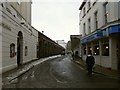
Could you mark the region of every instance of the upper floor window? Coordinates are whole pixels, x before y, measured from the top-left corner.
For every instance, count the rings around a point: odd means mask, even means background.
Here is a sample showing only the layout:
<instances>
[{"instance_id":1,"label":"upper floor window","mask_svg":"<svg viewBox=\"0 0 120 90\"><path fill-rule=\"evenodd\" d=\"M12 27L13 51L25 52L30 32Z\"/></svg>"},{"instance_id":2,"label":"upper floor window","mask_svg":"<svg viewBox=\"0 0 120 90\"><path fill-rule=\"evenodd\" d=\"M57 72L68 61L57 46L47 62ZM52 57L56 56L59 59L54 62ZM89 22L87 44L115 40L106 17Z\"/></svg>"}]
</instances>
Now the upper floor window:
<instances>
[{"instance_id":1,"label":"upper floor window","mask_svg":"<svg viewBox=\"0 0 120 90\"><path fill-rule=\"evenodd\" d=\"M86 24L84 22L83 27L83 34L86 35Z\"/></svg>"},{"instance_id":2,"label":"upper floor window","mask_svg":"<svg viewBox=\"0 0 120 90\"><path fill-rule=\"evenodd\" d=\"M95 30L97 30L98 26L98 13L97 10L94 14L95 20Z\"/></svg>"},{"instance_id":3,"label":"upper floor window","mask_svg":"<svg viewBox=\"0 0 120 90\"><path fill-rule=\"evenodd\" d=\"M104 13L105 21L105 25L108 21L108 2L105 2L104 5Z\"/></svg>"},{"instance_id":4,"label":"upper floor window","mask_svg":"<svg viewBox=\"0 0 120 90\"><path fill-rule=\"evenodd\" d=\"M86 12L84 11L86 11L84 6L83 11L83 16L84 16Z\"/></svg>"},{"instance_id":5,"label":"upper floor window","mask_svg":"<svg viewBox=\"0 0 120 90\"><path fill-rule=\"evenodd\" d=\"M90 4L91 6L90 0L88 2L88 9L90 9Z\"/></svg>"},{"instance_id":6,"label":"upper floor window","mask_svg":"<svg viewBox=\"0 0 120 90\"><path fill-rule=\"evenodd\" d=\"M89 17L88 22L88 28L90 34L91 31L91 19Z\"/></svg>"}]
</instances>

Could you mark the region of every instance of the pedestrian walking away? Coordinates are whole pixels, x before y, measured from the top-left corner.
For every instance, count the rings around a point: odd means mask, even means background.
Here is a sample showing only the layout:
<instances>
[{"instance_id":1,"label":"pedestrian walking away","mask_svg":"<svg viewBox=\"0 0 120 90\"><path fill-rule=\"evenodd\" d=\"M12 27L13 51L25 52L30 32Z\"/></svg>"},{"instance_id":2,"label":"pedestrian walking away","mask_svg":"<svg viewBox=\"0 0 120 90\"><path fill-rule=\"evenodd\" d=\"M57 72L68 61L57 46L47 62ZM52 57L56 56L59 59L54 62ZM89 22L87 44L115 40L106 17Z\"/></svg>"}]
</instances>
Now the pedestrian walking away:
<instances>
[{"instance_id":1,"label":"pedestrian walking away","mask_svg":"<svg viewBox=\"0 0 120 90\"><path fill-rule=\"evenodd\" d=\"M92 74L92 69L95 63L95 59L90 52L87 56L86 61L88 74L89 75L91 76Z\"/></svg>"}]
</instances>

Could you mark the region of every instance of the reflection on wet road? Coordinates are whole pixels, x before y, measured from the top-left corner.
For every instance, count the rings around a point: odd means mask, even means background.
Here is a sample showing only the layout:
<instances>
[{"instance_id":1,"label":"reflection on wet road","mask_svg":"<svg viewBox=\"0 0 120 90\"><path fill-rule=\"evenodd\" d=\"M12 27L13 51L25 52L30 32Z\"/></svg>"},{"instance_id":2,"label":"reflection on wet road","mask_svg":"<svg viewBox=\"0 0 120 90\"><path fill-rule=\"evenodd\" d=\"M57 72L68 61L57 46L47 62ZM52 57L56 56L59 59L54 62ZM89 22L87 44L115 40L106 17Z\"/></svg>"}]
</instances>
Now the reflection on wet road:
<instances>
[{"instance_id":1,"label":"reflection on wet road","mask_svg":"<svg viewBox=\"0 0 120 90\"><path fill-rule=\"evenodd\" d=\"M72 62L70 58L72 58L69 56L62 56L57 58L49 60L48 60L39 64L23 75L18 78L17 78L13 80L9 83L3 85L3 87L20 88L115 88L119 87L119 83L120 83L118 80L107 77L101 75L93 74L93 76L91 77L88 76L86 71L83 69L78 65Z\"/></svg>"}]
</instances>

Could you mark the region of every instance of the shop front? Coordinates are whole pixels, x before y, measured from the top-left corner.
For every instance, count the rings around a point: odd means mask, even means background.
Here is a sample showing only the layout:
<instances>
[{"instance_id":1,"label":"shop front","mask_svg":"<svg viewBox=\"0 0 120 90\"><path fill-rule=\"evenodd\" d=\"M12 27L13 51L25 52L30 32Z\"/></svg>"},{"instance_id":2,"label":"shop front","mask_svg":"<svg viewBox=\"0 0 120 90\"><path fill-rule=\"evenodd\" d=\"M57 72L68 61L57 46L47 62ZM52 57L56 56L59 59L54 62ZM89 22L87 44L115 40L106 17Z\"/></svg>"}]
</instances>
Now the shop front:
<instances>
[{"instance_id":1,"label":"shop front","mask_svg":"<svg viewBox=\"0 0 120 90\"><path fill-rule=\"evenodd\" d=\"M120 25L114 25L116 26L111 26L107 28L102 29L95 32L93 33L95 34L90 35L87 37L82 38L81 41L81 45L82 49L81 49L83 60L85 60L87 55L89 54L87 53L92 53L95 58L96 64L97 64L104 67L113 69L118 70L120 70Z\"/></svg>"}]
</instances>

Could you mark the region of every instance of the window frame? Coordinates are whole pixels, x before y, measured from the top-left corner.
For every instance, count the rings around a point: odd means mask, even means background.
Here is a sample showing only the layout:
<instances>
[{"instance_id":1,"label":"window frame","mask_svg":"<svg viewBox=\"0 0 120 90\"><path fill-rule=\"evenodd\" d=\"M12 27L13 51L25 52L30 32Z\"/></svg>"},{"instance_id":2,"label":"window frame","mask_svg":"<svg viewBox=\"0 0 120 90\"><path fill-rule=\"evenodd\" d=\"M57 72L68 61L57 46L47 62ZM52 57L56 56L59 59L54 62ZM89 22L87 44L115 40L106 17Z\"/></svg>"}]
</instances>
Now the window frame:
<instances>
[{"instance_id":1,"label":"window frame","mask_svg":"<svg viewBox=\"0 0 120 90\"><path fill-rule=\"evenodd\" d=\"M86 23L83 23L83 27L84 35L86 35Z\"/></svg>"},{"instance_id":2,"label":"window frame","mask_svg":"<svg viewBox=\"0 0 120 90\"><path fill-rule=\"evenodd\" d=\"M99 29L98 28L98 12L97 10L94 14L95 22L94 20L95 24L95 30Z\"/></svg>"},{"instance_id":3,"label":"window frame","mask_svg":"<svg viewBox=\"0 0 120 90\"><path fill-rule=\"evenodd\" d=\"M28 46L25 46L25 56L29 55L28 54Z\"/></svg>"},{"instance_id":4,"label":"window frame","mask_svg":"<svg viewBox=\"0 0 120 90\"><path fill-rule=\"evenodd\" d=\"M104 19L106 21L104 21L106 25L108 22L108 13L107 6L108 8L107 4L108 6L108 2L106 2L103 4L104 8Z\"/></svg>"},{"instance_id":5,"label":"window frame","mask_svg":"<svg viewBox=\"0 0 120 90\"><path fill-rule=\"evenodd\" d=\"M89 18L88 21L88 28L90 34L91 32L91 18Z\"/></svg>"},{"instance_id":6,"label":"window frame","mask_svg":"<svg viewBox=\"0 0 120 90\"><path fill-rule=\"evenodd\" d=\"M109 54L109 40L107 39L103 41L102 42L102 56L109 56L110 52Z\"/></svg>"},{"instance_id":7,"label":"window frame","mask_svg":"<svg viewBox=\"0 0 120 90\"><path fill-rule=\"evenodd\" d=\"M15 49L15 45L16 44L12 43L10 45L10 58L13 58L16 54Z\"/></svg>"}]
</instances>

